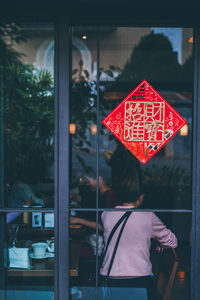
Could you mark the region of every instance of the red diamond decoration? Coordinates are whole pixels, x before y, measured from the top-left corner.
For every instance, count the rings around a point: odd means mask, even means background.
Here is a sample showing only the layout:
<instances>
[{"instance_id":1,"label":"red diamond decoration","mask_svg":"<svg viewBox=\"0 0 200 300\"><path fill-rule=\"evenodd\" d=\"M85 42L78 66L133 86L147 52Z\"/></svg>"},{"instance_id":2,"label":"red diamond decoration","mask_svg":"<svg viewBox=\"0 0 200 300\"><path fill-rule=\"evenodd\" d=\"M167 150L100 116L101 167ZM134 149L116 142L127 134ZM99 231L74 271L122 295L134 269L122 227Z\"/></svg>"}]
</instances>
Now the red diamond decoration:
<instances>
[{"instance_id":1,"label":"red diamond decoration","mask_svg":"<svg viewBox=\"0 0 200 300\"><path fill-rule=\"evenodd\" d=\"M162 148L183 126L187 123L158 92L156 92L150 84L145 80L144 80L101 122L124 144L124 146L144 164Z\"/></svg>"}]
</instances>

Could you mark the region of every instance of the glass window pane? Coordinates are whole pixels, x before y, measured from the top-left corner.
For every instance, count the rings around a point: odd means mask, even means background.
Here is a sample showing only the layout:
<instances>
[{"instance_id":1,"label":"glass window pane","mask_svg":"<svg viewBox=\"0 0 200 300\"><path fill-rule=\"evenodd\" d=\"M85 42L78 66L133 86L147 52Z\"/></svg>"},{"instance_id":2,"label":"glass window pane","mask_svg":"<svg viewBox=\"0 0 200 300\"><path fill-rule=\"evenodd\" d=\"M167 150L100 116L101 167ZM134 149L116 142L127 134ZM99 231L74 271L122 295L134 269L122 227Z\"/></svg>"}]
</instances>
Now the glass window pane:
<instances>
[{"instance_id":1,"label":"glass window pane","mask_svg":"<svg viewBox=\"0 0 200 300\"><path fill-rule=\"evenodd\" d=\"M119 218L118 214L122 211L100 211L96 207L96 174L99 179L99 208L116 208L120 210L122 203L127 210L133 201L135 207L146 208L186 208L191 209L191 143L193 67L191 38L193 33L191 28L155 28L101 27L100 32L100 40L97 45L97 34L92 35L96 29L82 27L74 28L73 37L74 41L76 34L85 41L88 48L82 47L93 54L98 49L100 56L100 67L97 71L100 79L99 98L99 106L95 112L97 117L99 112L99 140L95 138L95 144L98 149L98 161L94 161L93 152L90 147L84 154L79 135L75 136L78 127L80 134L84 133L86 125L80 121L76 115L80 115L78 105L73 107L77 100L82 106L81 98L83 93L75 100L74 95L74 82L85 82L83 63L80 58L85 55L73 51L71 113L70 118L71 132L70 141L71 159L72 165L70 171L71 186L70 201L70 266L76 253L75 268L70 271L70 291L71 299L95 299L98 287L98 299L103 299L107 296L106 291L102 286L107 264L112 255L114 248L114 243L107 257L102 257L103 248L107 242L109 234ZM175 275L171 292L171 299L189 299L190 272L191 232L191 213L165 213L155 214L151 212L137 212L132 213L132 223L129 219L122 234L116 254L114 270L111 274L111 279L107 290L114 299L130 298L147 299L147 293L146 284L155 285L154 291L158 291L163 297L166 292L166 285L174 265ZM145 166L123 146L101 123L104 118L145 78L187 122L187 126L173 137ZM89 162L91 167L99 162L99 174L88 169L83 172L84 162ZM149 276L151 272L155 273L149 282L143 281L143 276ZM88 127L90 123L87 114L84 119ZM95 229L98 215L98 235ZM176 238L178 242L178 246L174 252L171 248L176 247ZM162 221L175 235L168 231ZM120 228L114 237L115 242ZM132 259L125 259L133 254ZM125 276L127 285L123 283ZM76 116L76 123L72 117ZM159 237L159 228L162 229ZM141 267L138 265L141 258ZM149 269L144 268L146 263ZM180 225L186 220L185 225ZM88 107L88 99L85 106ZM81 160L77 155L81 154ZM88 208L96 208L95 211ZM129 277L141 277L135 279ZM127 276L130 280L129 286Z\"/></svg>"},{"instance_id":2,"label":"glass window pane","mask_svg":"<svg viewBox=\"0 0 200 300\"><path fill-rule=\"evenodd\" d=\"M97 69L97 31L96 27L73 27L72 48L72 84L70 104L70 123L69 127L70 139L70 203L71 208L80 207L95 207L96 205L95 191L96 187L96 166L97 162L96 155L97 131L97 83L96 79Z\"/></svg>"},{"instance_id":3,"label":"glass window pane","mask_svg":"<svg viewBox=\"0 0 200 300\"><path fill-rule=\"evenodd\" d=\"M38 296L42 299L54 299L54 214L50 213L32 212L34 213L22 212L24 213L9 212L6 216L6 241L7 247L6 252L7 262L5 259L6 285L6 299L27 300L25 299L35 300Z\"/></svg>"},{"instance_id":4,"label":"glass window pane","mask_svg":"<svg viewBox=\"0 0 200 300\"><path fill-rule=\"evenodd\" d=\"M97 246L96 223L96 212L83 211L85 212L76 212L76 217L71 217L70 232L70 243L69 247L70 267L69 271L70 281L70 299L76 300L81 299L95 299L96 293L96 258ZM101 252L103 245L103 240L102 235L99 239L99 243L98 248ZM75 212L71 211L72 216Z\"/></svg>"},{"instance_id":5,"label":"glass window pane","mask_svg":"<svg viewBox=\"0 0 200 300\"><path fill-rule=\"evenodd\" d=\"M104 282L119 234L122 225L119 226L112 238L105 255L103 255L103 249L108 242L108 238L112 229L120 218L126 213L119 210L117 211L105 211L99 214L99 235L98 240L95 229L95 212L84 211L80 213L76 212L76 216L71 219L70 230L70 266L70 275L71 293L72 299L89 299L95 297L96 277L98 274L98 287L99 299L105 299L107 291L115 299L120 299L126 297L126 299L132 299L133 295L146 300L146 296L154 286L154 291L164 297L166 292L170 293L170 299L189 299L190 275L191 243L191 213L163 213L141 212L136 211L131 214L123 230L113 262L108 283L108 291L105 287ZM171 291L167 286L169 279L173 274L172 287ZM98 248L98 270L96 275L96 268L97 250ZM127 209L130 207L122 206Z\"/></svg>"},{"instance_id":6,"label":"glass window pane","mask_svg":"<svg viewBox=\"0 0 200 300\"><path fill-rule=\"evenodd\" d=\"M191 162L192 102L193 78L192 38L193 34L192 28L164 28L102 27L100 35L100 120L104 119L127 96L145 79L188 123L169 141L144 165L114 136L123 131L115 120L111 122L111 127L116 128L115 135L108 130L104 125L100 123L99 168L99 173L104 183L104 187L101 192L99 207L113 207L119 203L119 194L128 192L142 190L145 194L143 208L165 208L176 209L180 208L191 209ZM140 147L138 155L143 151L147 158L149 153L155 153L160 143L152 143L146 150L145 145L136 140L137 147ZM150 130L147 123L147 139L151 140L151 134L155 134L153 122ZM135 124L132 128L136 130ZM138 126L144 124L140 122Z\"/></svg>"},{"instance_id":7,"label":"glass window pane","mask_svg":"<svg viewBox=\"0 0 200 300\"><path fill-rule=\"evenodd\" d=\"M190 288L191 256L191 249L192 241L191 237L192 225L192 217L190 213L157 213L156 215L161 219L164 224L175 234L178 240L178 246L175 250L178 258L178 263L172 288L171 293L171 299L182 299L186 300L190 299ZM155 241L152 243L151 258L154 273L158 274L162 272L158 270L161 265L163 271L165 274L165 285L167 278L167 267L173 266L170 257L166 255L166 259L162 258L162 253L158 253ZM165 291L163 286L162 293ZM162 259L159 261L160 257ZM161 281L161 274L160 279Z\"/></svg>"},{"instance_id":8,"label":"glass window pane","mask_svg":"<svg viewBox=\"0 0 200 300\"><path fill-rule=\"evenodd\" d=\"M165 213L155 214L151 212L140 212L136 211L131 214L125 226L120 239L117 250L110 273L110 278L108 281L108 292L112 299L121 299L125 297L128 299L148 299L146 294L158 293L162 297L169 293L171 299L190 299L189 295L190 277L191 235L191 214L173 213ZM104 242L107 243L109 234L119 218L124 214L120 211L108 211L103 213L102 218L104 230ZM119 228L111 241L100 269L101 274L106 275L108 271L114 249L120 229ZM100 299L104 299L106 289L99 286L99 295ZM171 281L171 289L167 284ZM102 280L100 276L99 283ZM184 226L180 225L185 222ZM167 225L167 228L163 225Z\"/></svg>"},{"instance_id":9,"label":"glass window pane","mask_svg":"<svg viewBox=\"0 0 200 300\"><path fill-rule=\"evenodd\" d=\"M0 28L2 37L1 48L1 65L3 66L1 80L2 93L1 102L1 152L2 154L4 149L4 184L5 198L4 205L13 208L25 205L41 205L44 207L53 207L54 181L54 81L54 27L52 23L26 23L22 24L8 23L1 23Z\"/></svg>"}]
</instances>

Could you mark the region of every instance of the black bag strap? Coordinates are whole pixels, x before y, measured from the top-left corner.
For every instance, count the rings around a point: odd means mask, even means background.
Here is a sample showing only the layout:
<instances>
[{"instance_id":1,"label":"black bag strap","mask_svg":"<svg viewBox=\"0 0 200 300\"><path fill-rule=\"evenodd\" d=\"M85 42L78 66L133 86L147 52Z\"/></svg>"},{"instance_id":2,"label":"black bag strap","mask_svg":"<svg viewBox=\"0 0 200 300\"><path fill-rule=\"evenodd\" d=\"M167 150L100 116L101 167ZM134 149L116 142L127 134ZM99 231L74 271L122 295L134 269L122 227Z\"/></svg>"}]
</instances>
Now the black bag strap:
<instances>
[{"instance_id":1,"label":"black bag strap","mask_svg":"<svg viewBox=\"0 0 200 300\"><path fill-rule=\"evenodd\" d=\"M111 240L115 232L120 225L127 216L127 215L131 213L132 212L126 211L128 212L125 212L122 216L117 222L112 229L110 233L107 241L106 246L103 252L103 256L105 256L106 253Z\"/></svg>"},{"instance_id":2,"label":"black bag strap","mask_svg":"<svg viewBox=\"0 0 200 300\"><path fill-rule=\"evenodd\" d=\"M117 239L114 249L109 266L108 271L106 277L107 278L109 277L110 271L111 271L114 260L117 250L120 239L125 226L127 221L128 221L129 216L131 215L132 211L127 211L127 212L123 214L123 215L118 221L113 228L108 238L108 239L105 250L104 249L103 257L104 255L104 258L106 253L111 240L115 232L122 222L124 222L123 223L118 236Z\"/></svg>"},{"instance_id":3,"label":"black bag strap","mask_svg":"<svg viewBox=\"0 0 200 300\"><path fill-rule=\"evenodd\" d=\"M115 246L112 256L108 270L106 277L108 278L111 270L117 250L120 239L125 226L131 213L133 212L131 211L132 212L127 212L129 213L125 216L127 217L125 218L119 233Z\"/></svg>"}]
</instances>

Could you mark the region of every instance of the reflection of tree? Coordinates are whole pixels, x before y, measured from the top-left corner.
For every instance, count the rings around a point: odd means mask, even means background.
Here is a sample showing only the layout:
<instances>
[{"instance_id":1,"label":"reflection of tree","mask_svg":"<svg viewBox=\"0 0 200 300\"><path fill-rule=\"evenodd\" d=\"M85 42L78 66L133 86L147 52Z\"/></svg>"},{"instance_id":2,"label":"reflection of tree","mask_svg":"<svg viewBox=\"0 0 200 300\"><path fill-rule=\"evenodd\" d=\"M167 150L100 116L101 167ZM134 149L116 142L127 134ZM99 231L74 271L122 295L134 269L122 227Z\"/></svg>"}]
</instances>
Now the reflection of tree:
<instances>
[{"instance_id":1,"label":"reflection of tree","mask_svg":"<svg viewBox=\"0 0 200 300\"><path fill-rule=\"evenodd\" d=\"M77 124L76 125L76 133L72 137L72 149L82 168L85 173L89 174L92 170L92 166L86 162L86 154L90 153L92 145L91 140L91 134L90 130L92 124L97 124L97 81L90 81L89 74L86 70L83 69L83 64L80 59L79 65L79 69L73 69L72 74L73 83L72 81L71 113L71 117L70 122ZM104 106L102 99L102 93L99 89L99 109L104 116ZM96 144L95 147L96 150Z\"/></svg>"},{"instance_id":2,"label":"reflection of tree","mask_svg":"<svg viewBox=\"0 0 200 300\"><path fill-rule=\"evenodd\" d=\"M5 156L6 154L5 166L7 181L12 182L22 180L26 182L32 182L36 180L44 179L47 169L53 164L53 135L54 129L53 122L54 118L53 114L54 106L52 87L53 83L50 73L46 71L39 72L29 65L23 64L20 60L21 54L14 50L13 43L18 43L26 40L20 27L13 24L1 24L0 31L2 39L0 45L0 50L4 58L1 62L3 69L3 79L1 88L3 93L5 122Z\"/></svg>"},{"instance_id":3,"label":"reflection of tree","mask_svg":"<svg viewBox=\"0 0 200 300\"><path fill-rule=\"evenodd\" d=\"M0 54L1 52L0 58L0 62L1 66L7 66L14 63L19 63L19 59L21 55L21 54L17 52L13 49L13 45L15 44L19 44L21 42L26 40L26 36L22 33L20 26L17 25L13 23L8 23L10 24L4 23L0 23Z\"/></svg>"},{"instance_id":4,"label":"reflection of tree","mask_svg":"<svg viewBox=\"0 0 200 300\"><path fill-rule=\"evenodd\" d=\"M90 127L92 123L96 124L97 118L97 113L96 109L97 105L96 101L97 97L97 91L96 82L80 81L78 82L73 82L72 86L71 115L71 122L76 124L76 132L72 138L72 148L76 153L76 157L79 161L83 168L86 172L90 172L91 166L87 165L84 158L84 154L89 153L91 145L90 138Z\"/></svg>"},{"instance_id":5,"label":"reflection of tree","mask_svg":"<svg viewBox=\"0 0 200 300\"><path fill-rule=\"evenodd\" d=\"M34 69L30 66L24 65L16 65L8 68L7 71L6 82L11 84L12 88L6 91L6 99L7 101L5 109L6 127L6 149L8 174L8 178L12 178L14 176L17 178L22 177L25 181L30 180L35 180L44 179L47 168L51 166L53 162L53 135L54 129L53 100L53 96L51 92L49 92L52 86L52 79L50 74L46 71L39 72L38 74L33 74Z\"/></svg>"},{"instance_id":6,"label":"reflection of tree","mask_svg":"<svg viewBox=\"0 0 200 300\"><path fill-rule=\"evenodd\" d=\"M123 69L121 74L118 78L118 80L123 81L141 81L145 79L151 81L160 81L158 82L167 81L176 81L180 79L180 66L177 59L177 53L173 51L172 45L171 44L167 37L162 34L154 34L153 32L143 37L138 45L134 47L130 59L126 63Z\"/></svg>"}]
</instances>

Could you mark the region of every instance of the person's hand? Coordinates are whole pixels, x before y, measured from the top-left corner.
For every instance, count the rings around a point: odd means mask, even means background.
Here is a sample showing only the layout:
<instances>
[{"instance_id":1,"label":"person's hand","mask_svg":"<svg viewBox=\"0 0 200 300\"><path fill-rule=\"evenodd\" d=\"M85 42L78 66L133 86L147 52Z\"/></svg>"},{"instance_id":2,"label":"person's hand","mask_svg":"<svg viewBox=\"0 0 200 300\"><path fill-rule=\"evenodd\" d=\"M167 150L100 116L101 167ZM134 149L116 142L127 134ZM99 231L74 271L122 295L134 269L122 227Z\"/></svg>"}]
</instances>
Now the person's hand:
<instances>
[{"instance_id":1,"label":"person's hand","mask_svg":"<svg viewBox=\"0 0 200 300\"><path fill-rule=\"evenodd\" d=\"M88 220L82 219L84 218L74 217L70 217L70 224L77 224L86 225L87 221Z\"/></svg>"},{"instance_id":2,"label":"person's hand","mask_svg":"<svg viewBox=\"0 0 200 300\"><path fill-rule=\"evenodd\" d=\"M167 250L167 247L162 246L158 246L157 245L156 250L158 253L163 253L166 248Z\"/></svg>"},{"instance_id":3,"label":"person's hand","mask_svg":"<svg viewBox=\"0 0 200 300\"><path fill-rule=\"evenodd\" d=\"M89 183L89 184L92 188L94 191L96 188L96 179L92 178L93 177L86 176L86 178Z\"/></svg>"},{"instance_id":4,"label":"person's hand","mask_svg":"<svg viewBox=\"0 0 200 300\"><path fill-rule=\"evenodd\" d=\"M81 220L83 219L76 217L70 217L70 224L81 224Z\"/></svg>"},{"instance_id":5,"label":"person's hand","mask_svg":"<svg viewBox=\"0 0 200 300\"><path fill-rule=\"evenodd\" d=\"M105 193L106 191L110 189L110 188L106 186L103 180L102 176L99 176L99 190L101 194ZM93 190L97 190L96 189L97 182L96 179L95 179L91 177L86 176L86 178L88 181Z\"/></svg>"},{"instance_id":6,"label":"person's hand","mask_svg":"<svg viewBox=\"0 0 200 300\"><path fill-rule=\"evenodd\" d=\"M134 206L137 208L142 205L144 198L144 194L141 194L139 197L139 198L136 202Z\"/></svg>"},{"instance_id":7,"label":"person's hand","mask_svg":"<svg viewBox=\"0 0 200 300\"><path fill-rule=\"evenodd\" d=\"M31 197L29 200L25 201L23 205L21 206L32 206L34 201L33 200Z\"/></svg>"},{"instance_id":8,"label":"person's hand","mask_svg":"<svg viewBox=\"0 0 200 300\"><path fill-rule=\"evenodd\" d=\"M101 194L103 194L107 191L111 189L107 186L106 185L103 180L102 176L99 176L99 190Z\"/></svg>"}]
</instances>

